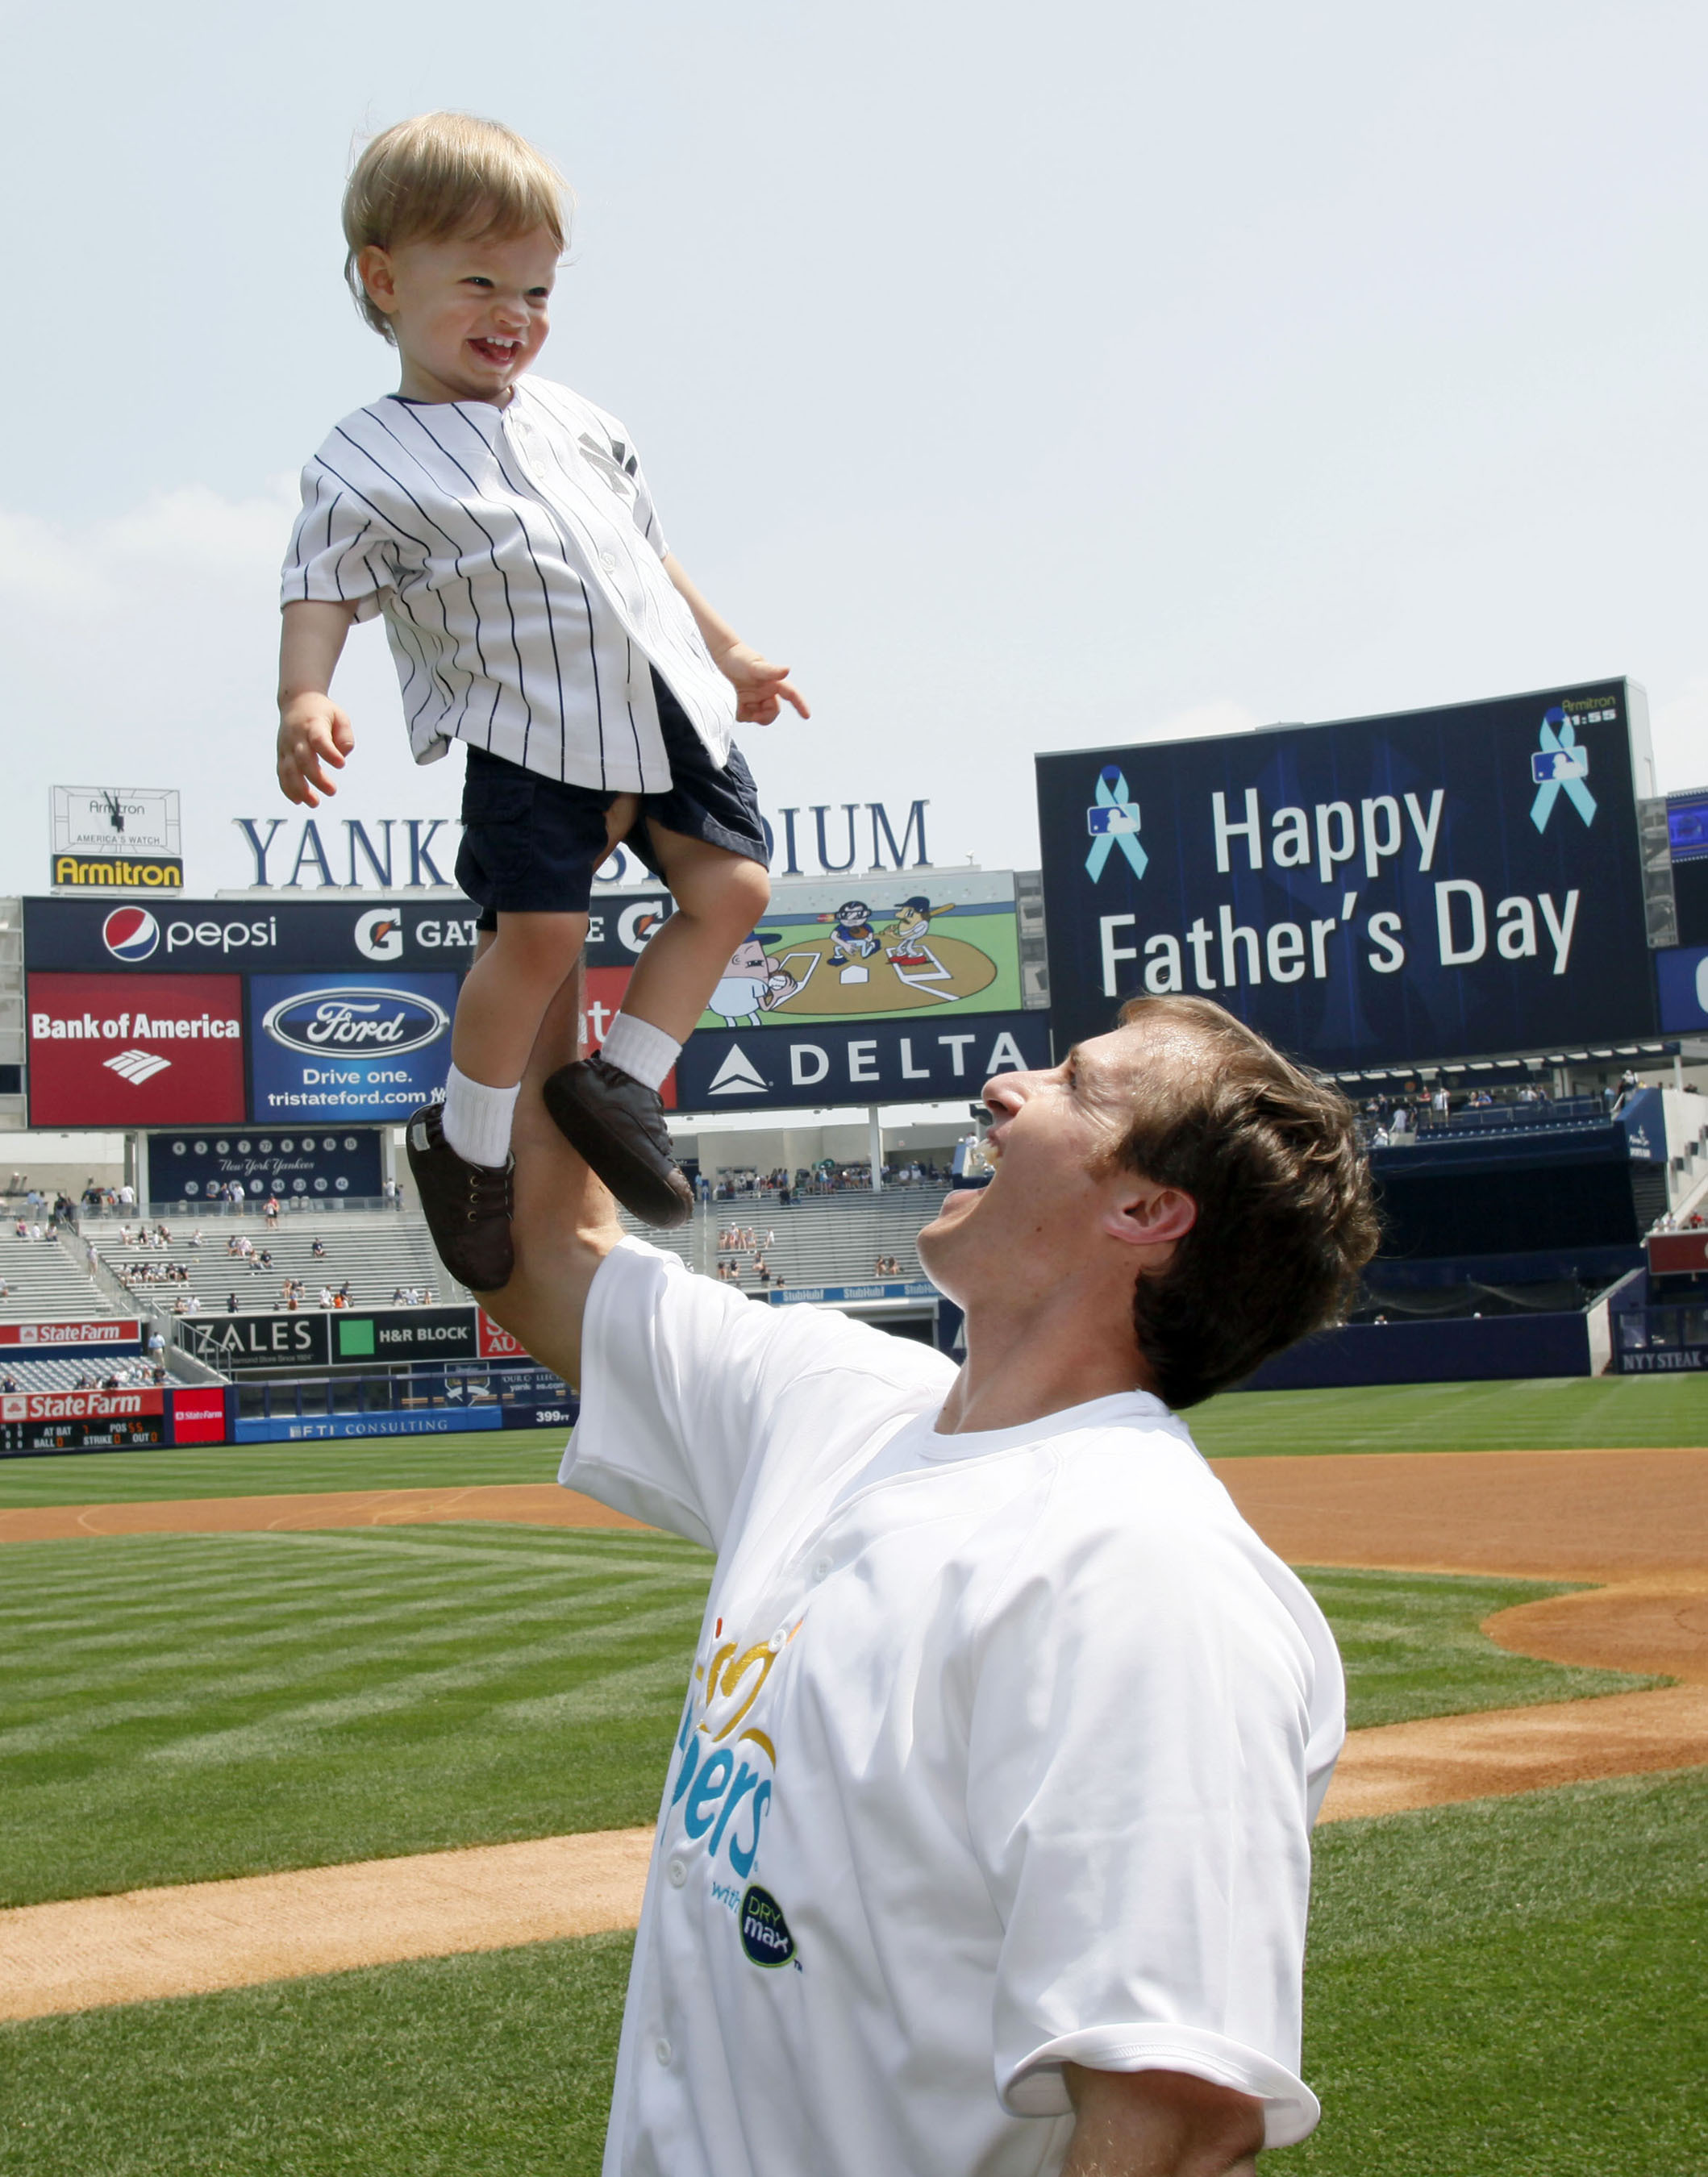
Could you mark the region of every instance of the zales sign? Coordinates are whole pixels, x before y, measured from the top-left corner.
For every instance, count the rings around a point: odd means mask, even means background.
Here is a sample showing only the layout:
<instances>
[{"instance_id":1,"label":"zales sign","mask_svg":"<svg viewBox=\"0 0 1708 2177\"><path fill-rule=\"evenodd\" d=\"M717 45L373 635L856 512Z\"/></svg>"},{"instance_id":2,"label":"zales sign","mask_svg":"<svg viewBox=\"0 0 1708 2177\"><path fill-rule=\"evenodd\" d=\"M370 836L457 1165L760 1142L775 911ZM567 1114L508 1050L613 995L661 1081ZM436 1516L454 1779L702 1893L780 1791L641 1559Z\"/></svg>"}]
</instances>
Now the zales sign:
<instances>
[{"instance_id":1,"label":"zales sign","mask_svg":"<svg viewBox=\"0 0 1708 2177\"><path fill-rule=\"evenodd\" d=\"M459 827L447 820L410 818L325 820L233 817L251 859L251 888L286 890L370 887L385 891L453 887L454 837ZM763 819L772 868L779 877L932 867L925 838L925 798L909 802L898 829L885 802L816 805L779 809L776 821ZM646 881L646 872L628 850L619 848L598 874L610 884Z\"/></svg>"}]
</instances>

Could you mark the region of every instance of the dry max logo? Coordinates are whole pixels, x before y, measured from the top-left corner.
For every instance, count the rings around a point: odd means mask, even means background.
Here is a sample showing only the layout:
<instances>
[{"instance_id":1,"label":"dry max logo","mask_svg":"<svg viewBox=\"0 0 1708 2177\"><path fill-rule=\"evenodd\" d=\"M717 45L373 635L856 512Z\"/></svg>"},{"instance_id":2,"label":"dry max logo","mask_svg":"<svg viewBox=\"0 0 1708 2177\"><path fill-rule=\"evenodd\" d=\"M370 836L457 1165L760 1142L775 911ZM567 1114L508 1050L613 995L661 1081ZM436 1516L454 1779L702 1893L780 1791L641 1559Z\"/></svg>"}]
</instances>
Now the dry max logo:
<instances>
[{"instance_id":1,"label":"dry max logo","mask_svg":"<svg viewBox=\"0 0 1708 2177\"><path fill-rule=\"evenodd\" d=\"M679 1808L685 1837L694 1843L704 1840L707 1861L715 1867L720 1851L744 1884L752 1874L765 1814L772 1802L777 1752L767 1733L746 1721L780 1653L799 1629L799 1623L771 1640L744 1648L738 1640L727 1638L721 1618L713 1628L715 1645L708 1664L696 1666L677 1743L679 1760L669 1803L672 1811ZM764 1962L785 1962L786 1955Z\"/></svg>"}]
</instances>

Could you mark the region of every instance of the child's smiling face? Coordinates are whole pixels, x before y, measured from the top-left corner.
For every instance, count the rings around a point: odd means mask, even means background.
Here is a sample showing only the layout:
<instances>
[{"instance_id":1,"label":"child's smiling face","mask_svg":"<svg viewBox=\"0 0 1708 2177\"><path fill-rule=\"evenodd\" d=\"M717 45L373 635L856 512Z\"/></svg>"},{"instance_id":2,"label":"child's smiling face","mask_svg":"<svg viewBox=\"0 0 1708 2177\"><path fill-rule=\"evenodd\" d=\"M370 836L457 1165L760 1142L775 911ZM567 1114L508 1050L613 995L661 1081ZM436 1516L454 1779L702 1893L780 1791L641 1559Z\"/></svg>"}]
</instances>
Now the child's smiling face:
<instances>
[{"instance_id":1,"label":"child's smiling face","mask_svg":"<svg viewBox=\"0 0 1708 2177\"><path fill-rule=\"evenodd\" d=\"M518 237L418 238L387 251L373 245L359 253L358 267L369 296L387 318L402 357L401 393L417 400L507 402L515 381L538 355L548 332L548 306L559 257L559 246L547 230L538 229Z\"/></svg>"}]
</instances>

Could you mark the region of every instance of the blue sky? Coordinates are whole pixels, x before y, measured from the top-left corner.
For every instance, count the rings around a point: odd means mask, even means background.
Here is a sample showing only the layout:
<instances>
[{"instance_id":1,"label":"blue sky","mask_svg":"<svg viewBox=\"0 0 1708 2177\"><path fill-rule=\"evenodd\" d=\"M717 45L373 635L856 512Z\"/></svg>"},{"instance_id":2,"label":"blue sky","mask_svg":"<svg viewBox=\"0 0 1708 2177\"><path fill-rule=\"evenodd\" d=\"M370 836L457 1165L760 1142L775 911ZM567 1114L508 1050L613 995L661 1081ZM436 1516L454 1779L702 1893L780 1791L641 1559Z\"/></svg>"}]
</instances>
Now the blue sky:
<instances>
[{"instance_id":1,"label":"blue sky","mask_svg":"<svg viewBox=\"0 0 1708 2177\"><path fill-rule=\"evenodd\" d=\"M1708 148L1699 115L1708 23L1700 6L1531 4L1400 12L1356 6L765 5L337 6L38 9L8 27L12 104L1 152L14 276L13 337L0 353L15 439L0 498L0 634L8 663L12 804L0 887L41 887L52 782L180 786L193 885L242 883L248 861L230 819L282 811L271 777L276 570L301 462L336 417L391 385L390 358L341 290L337 199L362 134L435 104L498 114L538 140L574 181L581 205L542 372L576 385L630 424L679 557L742 632L794 666L815 718L746 735L766 805L928 797L938 859L1031 860L1033 750L1406 707L1626 672L1650 690L1663 784L1708 778L1708 619L1702 608ZM360 630L341 684L362 738L337 815L453 814L461 765L410 766L382 638Z\"/></svg>"}]
</instances>

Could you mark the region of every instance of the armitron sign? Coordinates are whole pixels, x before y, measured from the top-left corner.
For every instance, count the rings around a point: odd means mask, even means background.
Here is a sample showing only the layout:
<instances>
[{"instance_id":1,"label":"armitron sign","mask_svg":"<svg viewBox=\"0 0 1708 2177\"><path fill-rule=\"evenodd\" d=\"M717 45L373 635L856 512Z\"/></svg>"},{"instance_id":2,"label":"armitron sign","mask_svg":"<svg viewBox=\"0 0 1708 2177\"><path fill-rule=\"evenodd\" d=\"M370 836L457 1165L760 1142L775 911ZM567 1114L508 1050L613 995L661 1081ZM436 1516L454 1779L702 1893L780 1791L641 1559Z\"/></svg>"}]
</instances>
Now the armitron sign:
<instances>
[{"instance_id":1,"label":"armitron sign","mask_svg":"<svg viewBox=\"0 0 1708 2177\"><path fill-rule=\"evenodd\" d=\"M135 858L109 854L90 856L66 854L53 856L51 882L57 888L183 890L183 866L181 859L159 857Z\"/></svg>"}]
</instances>

